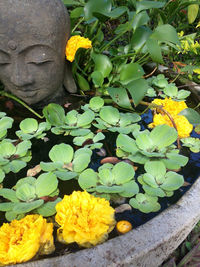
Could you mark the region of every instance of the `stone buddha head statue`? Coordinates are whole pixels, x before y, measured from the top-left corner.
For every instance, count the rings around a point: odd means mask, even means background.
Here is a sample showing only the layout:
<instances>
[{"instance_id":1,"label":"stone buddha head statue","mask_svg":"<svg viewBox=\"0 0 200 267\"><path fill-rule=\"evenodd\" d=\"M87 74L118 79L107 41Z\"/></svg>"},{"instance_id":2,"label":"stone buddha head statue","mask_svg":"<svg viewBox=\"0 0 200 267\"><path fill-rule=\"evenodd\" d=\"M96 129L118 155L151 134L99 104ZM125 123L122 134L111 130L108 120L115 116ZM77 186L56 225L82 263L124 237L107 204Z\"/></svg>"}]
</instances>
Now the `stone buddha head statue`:
<instances>
[{"instance_id":1,"label":"stone buddha head statue","mask_svg":"<svg viewBox=\"0 0 200 267\"><path fill-rule=\"evenodd\" d=\"M64 89L71 93L76 92L76 86L74 82L70 68L65 59L65 47L70 34L70 20L66 9L61 0L0 0L0 79L4 85L6 91L10 92L30 105L35 104L48 103L55 99L62 98Z\"/></svg>"}]
</instances>

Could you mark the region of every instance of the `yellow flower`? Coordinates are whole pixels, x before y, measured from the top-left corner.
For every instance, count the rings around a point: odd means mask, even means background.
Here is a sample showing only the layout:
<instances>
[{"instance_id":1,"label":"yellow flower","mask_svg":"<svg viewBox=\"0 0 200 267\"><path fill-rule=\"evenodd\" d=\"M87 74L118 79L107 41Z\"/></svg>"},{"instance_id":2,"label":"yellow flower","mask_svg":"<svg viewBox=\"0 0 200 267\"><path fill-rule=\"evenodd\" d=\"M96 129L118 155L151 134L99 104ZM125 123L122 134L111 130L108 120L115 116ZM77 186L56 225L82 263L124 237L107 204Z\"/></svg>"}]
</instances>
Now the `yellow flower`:
<instances>
[{"instance_id":1,"label":"yellow flower","mask_svg":"<svg viewBox=\"0 0 200 267\"><path fill-rule=\"evenodd\" d=\"M66 48L66 57L70 62L74 62L73 61L75 57L76 52L79 48L83 48L87 49L92 47L92 45L91 41L87 38L82 37L79 35L75 35L77 36L73 36L68 40Z\"/></svg>"},{"instance_id":2,"label":"yellow flower","mask_svg":"<svg viewBox=\"0 0 200 267\"><path fill-rule=\"evenodd\" d=\"M84 247L90 247L99 244L103 242L107 239L108 235L113 229L115 225L114 213L114 209L110 205L108 201L102 198L96 197L86 192L75 191L70 195L65 195L62 201L56 205L56 209L57 213L55 217L56 222L61 226L57 231L58 239L59 241L67 244L75 242Z\"/></svg>"},{"instance_id":3,"label":"yellow flower","mask_svg":"<svg viewBox=\"0 0 200 267\"><path fill-rule=\"evenodd\" d=\"M200 68L196 68L198 69L194 69L193 72L199 74L200 74Z\"/></svg>"},{"instance_id":4,"label":"yellow flower","mask_svg":"<svg viewBox=\"0 0 200 267\"><path fill-rule=\"evenodd\" d=\"M179 37L183 37L184 33L183 31L179 32L178 35Z\"/></svg>"},{"instance_id":5,"label":"yellow flower","mask_svg":"<svg viewBox=\"0 0 200 267\"><path fill-rule=\"evenodd\" d=\"M48 254L54 251L53 234L52 236L53 228L53 223L47 223L46 220L41 216L36 214L34 215L28 215L22 219L18 221L19 220L14 220L10 223L4 223L0 228L0 265L14 264L19 263L25 262L33 258L37 254Z\"/></svg>"},{"instance_id":6,"label":"yellow flower","mask_svg":"<svg viewBox=\"0 0 200 267\"><path fill-rule=\"evenodd\" d=\"M189 137L191 132L192 132L193 126L194 125L190 124L186 117L181 115L173 115L172 117L176 125L179 137L180 138L182 138ZM160 114L155 114L153 118L153 123L149 124L149 128L153 128L157 126L158 125L166 124L172 127L173 127L172 121L171 121L167 115L165 115L158 113Z\"/></svg>"},{"instance_id":7,"label":"yellow flower","mask_svg":"<svg viewBox=\"0 0 200 267\"><path fill-rule=\"evenodd\" d=\"M170 98L167 98L163 99L155 99L151 102L154 104L162 106L164 110L168 111L171 115L177 115L183 110L187 108L187 106L185 102L183 101L175 101Z\"/></svg>"},{"instance_id":8,"label":"yellow flower","mask_svg":"<svg viewBox=\"0 0 200 267\"><path fill-rule=\"evenodd\" d=\"M189 137L191 132L192 132L193 126L194 125L190 124L186 117L181 115L178 115L182 110L187 108L186 102L182 101L174 101L170 98L165 98L164 100L160 99L155 99L151 102L153 103L162 106L162 108L170 114L176 125L179 137L182 138ZM155 114L153 117L153 122L147 126L150 128L154 128L158 125L166 124L172 127L173 127L172 121L170 119L166 114L161 111L158 110L159 113Z\"/></svg>"}]
</instances>

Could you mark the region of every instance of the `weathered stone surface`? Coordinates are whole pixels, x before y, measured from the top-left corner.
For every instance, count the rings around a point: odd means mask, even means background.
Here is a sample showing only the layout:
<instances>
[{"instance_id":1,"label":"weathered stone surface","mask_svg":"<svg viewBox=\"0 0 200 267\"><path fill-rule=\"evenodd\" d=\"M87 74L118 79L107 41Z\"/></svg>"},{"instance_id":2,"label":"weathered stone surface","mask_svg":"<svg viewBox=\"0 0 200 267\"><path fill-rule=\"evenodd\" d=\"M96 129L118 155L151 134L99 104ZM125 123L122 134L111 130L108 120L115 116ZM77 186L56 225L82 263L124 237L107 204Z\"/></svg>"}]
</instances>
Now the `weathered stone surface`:
<instances>
[{"instance_id":1,"label":"weathered stone surface","mask_svg":"<svg viewBox=\"0 0 200 267\"><path fill-rule=\"evenodd\" d=\"M65 50L67 41L70 35L70 20L67 10L61 0L5 0L0 0L0 79L5 86L5 90L12 93L24 101L29 104L37 104L40 106L53 101L57 102L64 97L64 86L71 93L76 91L76 86L72 76L71 69L65 58Z\"/></svg>"},{"instance_id":2,"label":"weathered stone surface","mask_svg":"<svg viewBox=\"0 0 200 267\"><path fill-rule=\"evenodd\" d=\"M98 267L156 267L160 265L178 246L186 237L200 219L200 179L198 179L188 192L174 205L169 208L150 221L143 225L122 236L117 237L106 242L91 249L87 249L74 253L63 256L16 265L14 266L25 267Z\"/></svg>"}]
</instances>

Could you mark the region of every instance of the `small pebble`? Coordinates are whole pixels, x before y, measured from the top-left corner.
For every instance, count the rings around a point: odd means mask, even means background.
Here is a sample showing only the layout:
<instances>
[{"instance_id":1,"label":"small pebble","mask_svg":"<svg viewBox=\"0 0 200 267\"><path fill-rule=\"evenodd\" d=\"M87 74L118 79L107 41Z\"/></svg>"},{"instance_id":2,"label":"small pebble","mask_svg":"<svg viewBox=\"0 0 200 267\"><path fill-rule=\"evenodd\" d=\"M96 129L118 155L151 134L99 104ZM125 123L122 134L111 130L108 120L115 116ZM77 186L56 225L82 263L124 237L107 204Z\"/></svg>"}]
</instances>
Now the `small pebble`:
<instances>
[{"instance_id":1,"label":"small pebble","mask_svg":"<svg viewBox=\"0 0 200 267\"><path fill-rule=\"evenodd\" d=\"M106 150L104 148L101 148L101 150L100 148L98 152L95 153L98 155L104 157L106 156Z\"/></svg>"},{"instance_id":2,"label":"small pebble","mask_svg":"<svg viewBox=\"0 0 200 267\"><path fill-rule=\"evenodd\" d=\"M115 212L118 213L119 213L130 210L131 212L132 208L129 204L123 204L121 205L116 208L115 207Z\"/></svg>"},{"instance_id":3,"label":"small pebble","mask_svg":"<svg viewBox=\"0 0 200 267\"><path fill-rule=\"evenodd\" d=\"M116 229L119 235L120 234L124 234L130 231L131 229L132 231L132 225L129 221L123 220L121 221L119 221L116 225Z\"/></svg>"}]
</instances>

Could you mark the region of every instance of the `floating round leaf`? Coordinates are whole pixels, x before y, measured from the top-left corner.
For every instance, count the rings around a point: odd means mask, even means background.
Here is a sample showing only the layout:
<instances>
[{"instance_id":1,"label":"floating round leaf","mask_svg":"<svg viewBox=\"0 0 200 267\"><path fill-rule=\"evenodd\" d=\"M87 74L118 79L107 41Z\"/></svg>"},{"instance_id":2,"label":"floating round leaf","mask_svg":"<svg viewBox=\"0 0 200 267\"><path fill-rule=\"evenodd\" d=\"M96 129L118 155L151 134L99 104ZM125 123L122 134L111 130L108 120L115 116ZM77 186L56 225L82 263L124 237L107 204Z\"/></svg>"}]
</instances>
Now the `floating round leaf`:
<instances>
[{"instance_id":1,"label":"floating round leaf","mask_svg":"<svg viewBox=\"0 0 200 267\"><path fill-rule=\"evenodd\" d=\"M131 197L138 193L139 193L139 188L138 184L134 181L130 181L126 183L125 182L122 186L123 190L120 194L119 192L120 196L125 197Z\"/></svg>"},{"instance_id":2,"label":"floating round leaf","mask_svg":"<svg viewBox=\"0 0 200 267\"><path fill-rule=\"evenodd\" d=\"M57 176L52 173L43 173L45 174L41 174L37 179L35 184L36 192L36 193L39 198L45 196L47 196L57 189L58 183L58 181L56 177Z\"/></svg>"},{"instance_id":3,"label":"floating round leaf","mask_svg":"<svg viewBox=\"0 0 200 267\"><path fill-rule=\"evenodd\" d=\"M163 190L172 191L176 190L181 187L184 183L184 179L182 175L175 173L177 172L168 171L166 175L166 179L164 183L160 186Z\"/></svg>"},{"instance_id":4,"label":"floating round leaf","mask_svg":"<svg viewBox=\"0 0 200 267\"><path fill-rule=\"evenodd\" d=\"M146 194L138 193L135 198L131 198L129 202L129 203L133 208L138 209L143 212L145 213L154 212L158 211L160 208L160 204L157 202L158 198L156 197L150 196Z\"/></svg>"},{"instance_id":5,"label":"floating round leaf","mask_svg":"<svg viewBox=\"0 0 200 267\"><path fill-rule=\"evenodd\" d=\"M101 107L102 108L104 105L104 100L100 97L94 97L90 100L89 105L89 106L92 110L97 111L99 111Z\"/></svg>"},{"instance_id":6,"label":"floating round leaf","mask_svg":"<svg viewBox=\"0 0 200 267\"><path fill-rule=\"evenodd\" d=\"M135 172L133 166L125 162L118 162L113 168L112 173L114 177L114 179L117 185L120 185L125 183L129 181L134 178Z\"/></svg>"},{"instance_id":7,"label":"floating round leaf","mask_svg":"<svg viewBox=\"0 0 200 267\"><path fill-rule=\"evenodd\" d=\"M70 163L72 161L73 155L73 149L70 145L62 143L62 144L57 145L53 146L49 153L49 155L50 159L54 162L63 162L65 164Z\"/></svg>"},{"instance_id":8,"label":"floating round leaf","mask_svg":"<svg viewBox=\"0 0 200 267\"><path fill-rule=\"evenodd\" d=\"M17 188L16 193L16 197L22 201L25 201L26 202L34 200L36 197L35 187L27 183L23 183L20 187Z\"/></svg>"},{"instance_id":9,"label":"floating round leaf","mask_svg":"<svg viewBox=\"0 0 200 267\"><path fill-rule=\"evenodd\" d=\"M21 130L25 133L32 133L36 132L38 128L38 124L37 120L36 120L32 118L26 118L28 119L24 119L23 122L22 120L19 126Z\"/></svg>"},{"instance_id":10,"label":"floating round leaf","mask_svg":"<svg viewBox=\"0 0 200 267\"><path fill-rule=\"evenodd\" d=\"M137 146L142 150L152 152L153 147L153 143L150 137L148 132L144 131L145 132L140 132L142 133L138 134L136 141Z\"/></svg>"},{"instance_id":11,"label":"floating round leaf","mask_svg":"<svg viewBox=\"0 0 200 267\"><path fill-rule=\"evenodd\" d=\"M112 186L115 182L114 180L114 176L112 174L112 170L111 172L110 168L103 168L99 170L99 178L100 178L99 182L104 185L108 186Z\"/></svg>"},{"instance_id":12,"label":"floating round leaf","mask_svg":"<svg viewBox=\"0 0 200 267\"><path fill-rule=\"evenodd\" d=\"M83 127L88 125L93 121L95 117L94 112L93 112L89 110L87 111L86 111L82 114L78 116L77 126L79 127Z\"/></svg>"},{"instance_id":13,"label":"floating round leaf","mask_svg":"<svg viewBox=\"0 0 200 267\"><path fill-rule=\"evenodd\" d=\"M18 203L17 202L13 208L13 212L17 213L18 214L23 214L31 211L41 206L44 202L44 200L40 199L38 200L36 200L32 202L28 203L22 202Z\"/></svg>"},{"instance_id":14,"label":"floating round leaf","mask_svg":"<svg viewBox=\"0 0 200 267\"><path fill-rule=\"evenodd\" d=\"M87 191L87 189L92 187L96 187L97 183L97 174L94 170L90 169L86 169L86 170L82 172L79 176L78 181L79 184L82 189L86 189Z\"/></svg>"},{"instance_id":15,"label":"floating round leaf","mask_svg":"<svg viewBox=\"0 0 200 267\"><path fill-rule=\"evenodd\" d=\"M177 140L178 136L178 135L177 131L173 128L167 125L158 125L152 130L150 134L150 138L152 139L154 145L155 145L160 149L168 146L172 144Z\"/></svg>"},{"instance_id":16,"label":"floating round leaf","mask_svg":"<svg viewBox=\"0 0 200 267\"><path fill-rule=\"evenodd\" d=\"M16 196L16 192L14 190L5 188L1 188L3 189L0 189L0 196L4 197L4 198L9 200L13 202L19 202L18 198Z\"/></svg>"},{"instance_id":17,"label":"floating round leaf","mask_svg":"<svg viewBox=\"0 0 200 267\"><path fill-rule=\"evenodd\" d=\"M36 178L32 177L26 177L21 179L16 183L15 187L16 191L19 187L22 187L20 186L26 183L30 185L35 186Z\"/></svg>"},{"instance_id":18,"label":"floating round leaf","mask_svg":"<svg viewBox=\"0 0 200 267\"><path fill-rule=\"evenodd\" d=\"M123 190L122 186L116 186L118 185L111 186L107 186L101 185L96 187L96 191L99 193L121 193Z\"/></svg>"},{"instance_id":19,"label":"floating round leaf","mask_svg":"<svg viewBox=\"0 0 200 267\"><path fill-rule=\"evenodd\" d=\"M154 177L162 175L165 175L166 171L166 168L163 162L159 161L148 161L147 163L146 161L144 168L146 172L154 176Z\"/></svg>"},{"instance_id":20,"label":"floating round leaf","mask_svg":"<svg viewBox=\"0 0 200 267\"><path fill-rule=\"evenodd\" d=\"M129 153L135 154L138 150L138 149L135 143L135 140L131 138L127 135L123 134L119 134L116 141L117 147L118 147L124 151L127 152L131 152Z\"/></svg>"},{"instance_id":21,"label":"floating round leaf","mask_svg":"<svg viewBox=\"0 0 200 267\"><path fill-rule=\"evenodd\" d=\"M54 173L57 177L58 178L61 180L65 181L70 180L78 176L78 175L77 173L65 170L61 171L55 171Z\"/></svg>"},{"instance_id":22,"label":"floating round leaf","mask_svg":"<svg viewBox=\"0 0 200 267\"><path fill-rule=\"evenodd\" d=\"M43 205L38 208L37 208L36 212L44 217L47 217L52 216L56 213L56 209L55 208L56 204L60 202L63 199L59 198L58 198L54 201L48 202L43 204Z\"/></svg>"},{"instance_id":23,"label":"floating round leaf","mask_svg":"<svg viewBox=\"0 0 200 267\"><path fill-rule=\"evenodd\" d=\"M74 157L73 164L73 169L74 171L80 173L78 172L82 172L85 168L87 168L90 162L91 158L91 156L87 153L82 153L80 154L79 154Z\"/></svg>"},{"instance_id":24,"label":"floating round leaf","mask_svg":"<svg viewBox=\"0 0 200 267\"><path fill-rule=\"evenodd\" d=\"M48 123L49 122L51 125L56 126L62 126L64 124L65 120L65 112L63 108L59 105L54 103L51 103L43 109L43 113Z\"/></svg>"},{"instance_id":25,"label":"floating round leaf","mask_svg":"<svg viewBox=\"0 0 200 267\"><path fill-rule=\"evenodd\" d=\"M101 119L108 123L112 125L114 125L119 122L120 117L120 113L119 113L118 109L115 108L111 106L106 106L102 107L99 114Z\"/></svg>"},{"instance_id":26,"label":"floating round leaf","mask_svg":"<svg viewBox=\"0 0 200 267\"><path fill-rule=\"evenodd\" d=\"M16 149L16 148L12 143L8 142L3 142L5 143L1 143L0 146L0 156L7 158L11 157L14 153L15 155Z\"/></svg>"}]
</instances>

